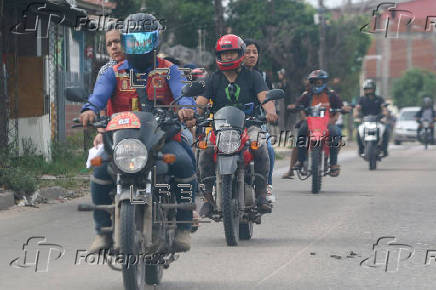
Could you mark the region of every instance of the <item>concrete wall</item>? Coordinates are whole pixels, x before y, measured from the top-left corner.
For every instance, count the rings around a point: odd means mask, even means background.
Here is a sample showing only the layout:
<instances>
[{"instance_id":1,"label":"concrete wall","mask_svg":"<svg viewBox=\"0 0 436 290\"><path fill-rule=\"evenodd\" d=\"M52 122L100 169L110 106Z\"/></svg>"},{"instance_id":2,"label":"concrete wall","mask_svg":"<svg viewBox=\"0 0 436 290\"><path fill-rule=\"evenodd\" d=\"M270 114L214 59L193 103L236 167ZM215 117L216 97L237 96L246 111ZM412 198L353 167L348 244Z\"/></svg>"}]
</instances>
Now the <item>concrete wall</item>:
<instances>
[{"instance_id":1,"label":"concrete wall","mask_svg":"<svg viewBox=\"0 0 436 290\"><path fill-rule=\"evenodd\" d=\"M20 155L23 151L22 140L25 139L26 140L30 138L33 144L36 148L39 153L44 155L48 161L50 157L49 153L51 142L51 129L50 125L49 114L40 117L18 118L18 137L19 139ZM12 118L9 123L11 125L16 121Z\"/></svg>"}]
</instances>

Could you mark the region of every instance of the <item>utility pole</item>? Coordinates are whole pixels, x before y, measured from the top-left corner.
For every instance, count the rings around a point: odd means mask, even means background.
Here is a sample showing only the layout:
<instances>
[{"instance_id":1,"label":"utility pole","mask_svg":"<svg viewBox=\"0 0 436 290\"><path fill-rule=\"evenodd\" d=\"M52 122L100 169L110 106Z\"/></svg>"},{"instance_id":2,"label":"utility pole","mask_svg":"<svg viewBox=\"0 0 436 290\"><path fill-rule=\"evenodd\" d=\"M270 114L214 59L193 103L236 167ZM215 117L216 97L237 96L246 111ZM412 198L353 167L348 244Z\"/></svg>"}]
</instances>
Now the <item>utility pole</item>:
<instances>
[{"instance_id":1,"label":"utility pole","mask_svg":"<svg viewBox=\"0 0 436 290\"><path fill-rule=\"evenodd\" d=\"M319 38L320 42L319 51L319 69L321 69L326 70L325 53L325 36L326 24L324 15L325 13L324 0L318 0L318 5L319 25Z\"/></svg>"},{"instance_id":2,"label":"utility pole","mask_svg":"<svg viewBox=\"0 0 436 290\"><path fill-rule=\"evenodd\" d=\"M216 36L219 37L224 33L224 25L223 12L222 1L220 0L214 0L215 12L215 28Z\"/></svg>"}]
</instances>

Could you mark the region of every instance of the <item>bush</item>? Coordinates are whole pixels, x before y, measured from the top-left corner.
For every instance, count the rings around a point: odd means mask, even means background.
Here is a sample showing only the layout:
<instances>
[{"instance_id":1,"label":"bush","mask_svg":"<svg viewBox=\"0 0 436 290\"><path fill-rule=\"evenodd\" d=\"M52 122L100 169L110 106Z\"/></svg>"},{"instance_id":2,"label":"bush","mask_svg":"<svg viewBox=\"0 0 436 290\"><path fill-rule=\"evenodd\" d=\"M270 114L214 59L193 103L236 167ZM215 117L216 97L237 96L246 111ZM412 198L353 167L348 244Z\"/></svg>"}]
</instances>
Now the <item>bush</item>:
<instances>
[{"instance_id":1,"label":"bush","mask_svg":"<svg viewBox=\"0 0 436 290\"><path fill-rule=\"evenodd\" d=\"M394 82L393 88L393 92L394 104L399 107L412 106L419 106L422 104L422 100L425 95L432 96L436 89L436 78L434 73L427 71L419 69L409 69L401 78Z\"/></svg>"},{"instance_id":2,"label":"bush","mask_svg":"<svg viewBox=\"0 0 436 290\"><path fill-rule=\"evenodd\" d=\"M19 168L0 168L0 183L8 189L12 190L19 194L28 194L34 192L37 188L37 183L34 177L30 174L26 173L26 171Z\"/></svg>"},{"instance_id":3,"label":"bush","mask_svg":"<svg viewBox=\"0 0 436 290\"><path fill-rule=\"evenodd\" d=\"M12 190L19 194L25 194L30 193L36 190L40 181L36 178L44 174L73 176L83 171L87 171L85 168L86 154L77 148L77 144L78 138L69 140L65 143L53 143L50 149L52 160L48 163L43 156L38 154L36 147L29 138L22 140L22 155L18 156L16 148L7 148L0 151L0 185Z\"/></svg>"}]
</instances>

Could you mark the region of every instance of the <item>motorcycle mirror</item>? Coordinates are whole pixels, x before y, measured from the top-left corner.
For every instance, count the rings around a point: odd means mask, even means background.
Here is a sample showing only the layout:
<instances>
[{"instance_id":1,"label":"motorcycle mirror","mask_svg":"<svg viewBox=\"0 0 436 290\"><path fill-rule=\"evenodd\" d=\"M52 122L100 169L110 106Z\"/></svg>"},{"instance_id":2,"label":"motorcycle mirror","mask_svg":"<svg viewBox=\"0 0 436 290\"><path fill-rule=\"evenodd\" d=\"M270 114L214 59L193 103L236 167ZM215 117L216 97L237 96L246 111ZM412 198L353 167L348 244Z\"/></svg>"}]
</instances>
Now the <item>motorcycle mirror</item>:
<instances>
[{"instance_id":1,"label":"motorcycle mirror","mask_svg":"<svg viewBox=\"0 0 436 290\"><path fill-rule=\"evenodd\" d=\"M194 97L200 95L204 92L205 86L205 82L203 81L194 81L189 84L186 85L182 90L182 95L186 97Z\"/></svg>"},{"instance_id":2,"label":"motorcycle mirror","mask_svg":"<svg viewBox=\"0 0 436 290\"><path fill-rule=\"evenodd\" d=\"M67 87L69 88L65 88L65 95L67 100L74 102L87 102L87 100L84 96L88 95L87 94L84 88L78 87Z\"/></svg>"},{"instance_id":3,"label":"motorcycle mirror","mask_svg":"<svg viewBox=\"0 0 436 290\"><path fill-rule=\"evenodd\" d=\"M272 89L267 92L267 96L265 100L262 102L262 106L263 105L270 101L274 100L278 100L284 98L284 91L281 89Z\"/></svg>"}]
</instances>

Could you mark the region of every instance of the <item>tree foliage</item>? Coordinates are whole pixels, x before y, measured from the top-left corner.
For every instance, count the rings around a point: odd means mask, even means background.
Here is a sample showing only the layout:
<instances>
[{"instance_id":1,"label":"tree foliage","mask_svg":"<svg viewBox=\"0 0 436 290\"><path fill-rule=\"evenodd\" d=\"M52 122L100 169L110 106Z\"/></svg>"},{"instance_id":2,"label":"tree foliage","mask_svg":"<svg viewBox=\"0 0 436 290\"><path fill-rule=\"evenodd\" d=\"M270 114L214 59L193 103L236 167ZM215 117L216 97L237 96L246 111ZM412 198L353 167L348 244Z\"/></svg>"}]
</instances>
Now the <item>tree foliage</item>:
<instances>
[{"instance_id":1,"label":"tree foliage","mask_svg":"<svg viewBox=\"0 0 436 290\"><path fill-rule=\"evenodd\" d=\"M304 88L303 79L313 70L318 68L319 28L313 21L316 10L310 5L302 1L280 0L232 0L227 2L225 13L225 26L231 29L232 33L239 35L243 38L252 38L257 40L262 48L261 61L261 66L263 70L274 72L282 68L286 68L286 77L293 96L299 95ZM335 20L330 19L327 26L326 35L326 50L327 70L332 79L340 80L332 85L344 99L349 99L359 93L359 75L362 60L370 44L370 40L367 34L360 33L359 29L366 18L346 16ZM167 29L163 35L163 42L171 41L175 44L180 44L191 48L198 47L198 28L206 32L206 50L213 52L214 46L219 36L215 32L215 0L155 0L146 2L146 11L154 14L160 19L164 19ZM143 0L134 0L122 1L118 0L122 14L138 12Z\"/></svg>"},{"instance_id":2,"label":"tree foliage","mask_svg":"<svg viewBox=\"0 0 436 290\"><path fill-rule=\"evenodd\" d=\"M436 78L434 73L427 71L415 68L409 70L400 78L394 82L393 87L393 92L394 104L399 107L412 106L418 106L422 104L422 99L426 96L432 96L436 90Z\"/></svg>"},{"instance_id":3,"label":"tree foliage","mask_svg":"<svg viewBox=\"0 0 436 290\"><path fill-rule=\"evenodd\" d=\"M340 94L342 99L346 100L350 100L354 97L359 95L359 91L360 85L359 80L359 76L361 69L363 57L366 53L370 44L370 39L368 34L360 33L359 28L366 19L365 17L353 16L355 17L342 17L335 21L331 21L327 27L326 40L326 50L328 71L332 79L336 78L337 82L333 82L334 89Z\"/></svg>"},{"instance_id":4,"label":"tree foliage","mask_svg":"<svg viewBox=\"0 0 436 290\"><path fill-rule=\"evenodd\" d=\"M303 82L304 77L309 73L311 69L316 67L318 46L318 28L313 22L313 15L315 11L310 5L301 2L281 0L268 1L256 0L241 0L235 1L229 4L230 13L229 24L232 28L233 33L240 35L244 38L253 38L257 40L263 51L261 67L268 71L275 71L281 68L285 68L286 72L286 76L293 95L299 94L304 87Z\"/></svg>"}]
</instances>

